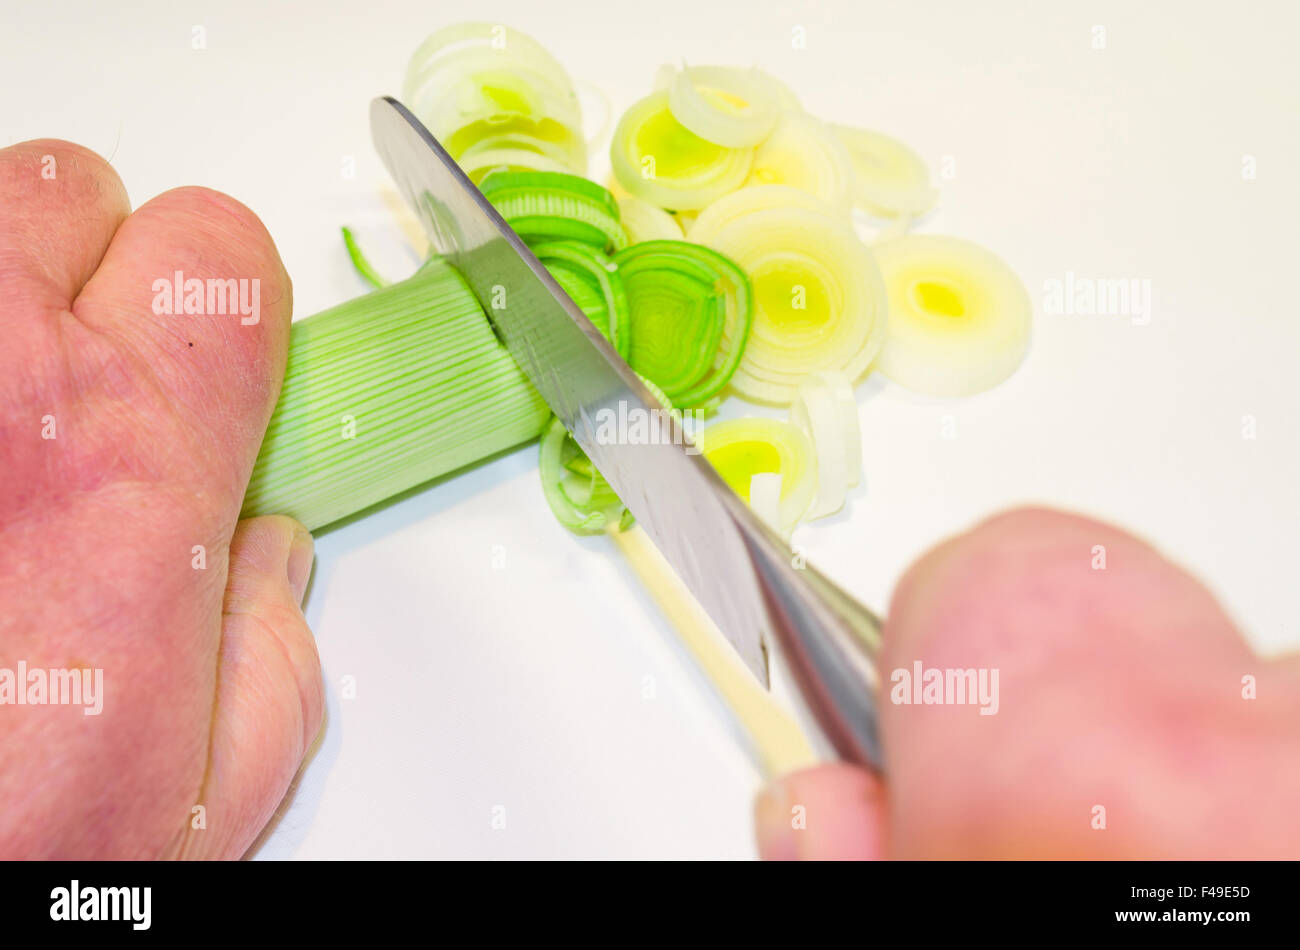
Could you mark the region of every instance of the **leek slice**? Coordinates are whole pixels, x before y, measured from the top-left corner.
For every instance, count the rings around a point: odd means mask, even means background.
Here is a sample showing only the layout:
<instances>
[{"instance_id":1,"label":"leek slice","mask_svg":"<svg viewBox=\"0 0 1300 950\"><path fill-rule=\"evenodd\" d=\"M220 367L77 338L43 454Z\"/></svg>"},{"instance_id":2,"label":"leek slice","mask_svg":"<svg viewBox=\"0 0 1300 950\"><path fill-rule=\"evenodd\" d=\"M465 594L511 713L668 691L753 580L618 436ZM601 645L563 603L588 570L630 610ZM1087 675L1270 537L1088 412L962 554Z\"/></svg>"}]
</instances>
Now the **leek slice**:
<instances>
[{"instance_id":1,"label":"leek slice","mask_svg":"<svg viewBox=\"0 0 1300 950\"><path fill-rule=\"evenodd\" d=\"M747 399L786 406L795 398L798 385L812 372L824 369L840 370L854 382L862 376L883 345L887 319L885 288L872 256L847 223L809 195L788 207L775 203L794 189L757 194L758 188L739 191L703 212L688 236L724 253L748 274L753 285L755 306L753 326L740 364L731 381L732 388Z\"/></svg>"},{"instance_id":2,"label":"leek slice","mask_svg":"<svg viewBox=\"0 0 1300 950\"><path fill-rule=\"evenodd\" d=\"M617 265L609 258L586 245L575 242L547 242L534 245L532 249L538 258L564 287L625 360L629 357L630 346L629 318L630 309L623 278ZM574 294L572 280L562 280L561 275L578 280L594 291L596 303L586 304Z\"/></svg>"},{"instance_id":3,"label":"leek slice","mask_svg":"<svg viewBox=\"0 0 1300 950\"><path fill-rule=\"evenodd\" d=\"M623 115L614 134L611 146L611 162L616 179L628 193L662 208L677 210L697 210L741 186L748 176L753 154L752 149L730 149L705 140L680 124L670 111L667 92L657 92L635 104Z\"/></svg>"},{"instance_id":4,"label":"leek slice","mask_svg":"<svg viewBox=\"0 0 1300 950\"><path fill-rule=\"evenodd\" d=\"M848 149L827 124L805 113L788 112L783 114L768 138L756 149L747 184L756 185L787 185L809 192L836 208L846 206L853 194L854 182L853 163Z\"/></svg>"},{"instance_id":5,"label":"leek slice","mask_svg":"<svg viewBox=\"0 0 1300 950\"><path fill-rule=\"evenodd\" d=\"M653 241L636 244L614 255L626 289L630 316L631 339L628 358L633 369L662 389L674 406L694 407L711 399L727 385L740 362L753 320L753 299L748 278L738 266L716 251L682 241Z\"/></svg>"},{"instance_id":6,"label":"leek slice","mask_svg":"<svg viewBox=\"0 0 1300 950\"><path fill-rule=\"evenodd\" d=\"M805 433L795 425L776 419L756 417L745 417L716 423L704 429L696 441L697 446L723 479L746 503L750 503L754 477L763 473L780 476L780 488L774 529L786 536L807 510L816 490L817 461L811 444ZM771 481L760 483L760 490L770 491Z\"/></svg>"},{"instance_id":7,"label":"leek slice","mask_svg":"<svg viewBox=\"0 0 1300 950\"><path fill-rule=\"evenodd\" d=\"M597 288L593 286L585 276L557 261L543 261L548 271L557 282L604 336L609 337L609 314L607 302Z\"/></svg>"},{"instance_id":8,"label":"leek slice","mask_svg":"<svg viewBox=\"0 0 1300 950\"><path fill-rule=\"evenodd\" d=\"M492 148L483 150L477 150L460 158L458 163L467 176L477 185L492 171L513 172L526 170L563 173L569 170L568 166L541 153L524 148Z\"/></svg>"},{"instance_id":9,"label":"leek slice","mask_svg":"<svg viewBox=\"0 0 1300 950\"><path fill-rule=\"evenodd\" d=\"M576 459L587 459L558 418L553 417L542 435L539 466L544 496L557 521L577 534L595 534L604 531L609 525L621 523L624 507L602 476L586 461L585 474L581 465L574 465Z\"/></svg>"},{"instance_id":10,"label":"leek slice","mask_svg":"<svg viewBox=\"0 0 1300 950\"><path fill-rule=\"evenodd\" d=\"M785 112L804 112L801 102L788 85L761 69L753 68L746 71L756 74L765 82L768 88L775 96L778 113ZM659 67L654 77L653 88L657 91L670 91L674 82L678 78L679 70L674 64L666 63Z\"/></svg>"},{"instance_id":11,"label":"leek slice","mask_svg":"<svg viewBox=\"0 0 1300 950\"><path fill-rule=\"evenodd\" d=\"M482 180L479 189L517 233L529 243L557 240L581 241L603 250L623 248L627 243L627 236L619 220L617 203L608 191L591 181L571 175L542 172L521 172L493 171Z\"/></svg>"},{"instance_id":12,"label":"leek slice","mask_svg":"<svg viewBox=\"0 0 1300 950\"><path fill-rule=\"evenodd\" d=\"M820 371L813 374L800 385L790 412L790 420L808 435L817 457L818 471L817 492L806 517L811 520L834 513L842 507L849 487L857 484L861 476L861 437L860 422L851 382L842 372Z\"/></svg>"},{"instance_id":13,"label":"leek slice","mask_svg":"<svg viewBox=\"0 0 1300 950\"><path fill-rule=\"evenodd\" d=\"M775 126L780 113L780 99L771 79L756 69L746 70L730 67L707 66L683 69L676 74L669 88L669 109L680 124L704 140L730 148L743 148L757 145L765 139Z\"/></svg>"},{"instance_id":14,"label":"leek slice","mask_svg":"<svg viewBox=\"0 0 1300 950\"><path fill-rule=\"evenodd\" d=\"M553 145L564 164L578 172L585 170L586 148L578 99L570 78L557 61L529 36L498 24L466 23L441 30L428 37L411 58L403 85L403 100L457 160L477 145L520 134Z\"/></svg>"},{"instance_id":15,"label":"leek slice","mask_svg":"<svg viewBox=\"0 0 1300 950\"><path fill-rule=\"evenodd\" d=\"M463 149L457 157L458 163L463 164L484 152L508 150L520 150L534 153L559 165L558 172L573 174L574 170L567 165L567 154L563 147L552 141L544 140L526 132L502 129L478 139Z\"/></svg>"},{"instance_id":16,"label":"leek slice","mask_svg":"<svg viewBox=\"0 0 1300 950\"><path fill-rule=\"evenodd\" d=\"M686 230L688 241L709 245L725 227L755 212L773 209L804 209L830 217L841 217L839 211L810 193L787 185L749 185L712 204L697 215Z\"/></svg>"},{"instance_id":17,"label":"leek slice","mask_svg":"<svg viewBox=\"0 0 1300 950\"><path fill-rule=\"evenodd\" d=\"M674 240L681 241L684 237L681 225L672 215L646 201L629 195L617 198L620 218L630 244L654 240Z\"/></svg>"},{"instance_id":18,"label":"leek slice","mask_svg":"<svg viewBox=\"0 0 1300 950\"><path fill-rule=\"evenodd\" d=\"M837 136L847 147L855 172L854 202L863 210L876 216L893 218L921 216L932 208L937 198L937 190L931 187L929 171L923 160L904 143L881 133L865 129L838 125L832 127Z\"/></svg>"},{"instance_id":19,"label":"leek slice","mask_svg":"<svg viewBox=\"0 0 1300 950\"><path fill-rule=\"evenodd\" d=\"M624 531L634 523L633 516L565 428L558 417L553 417L543 433L540 445L540 470L544 495L556 518L566 527L577 534L594 534L609 530ZM642 376L642 380L662 407L680 418L679 414L661 390Z\"/></svg>"},{"instance_id":20,"label":"leek slice","mask_svg":"<svg viewBox=\"0 0 1300 950\"><path fill-rule=\"evenodd\" d=\"M882 374L912 391L939 396L962 396L989 389L1009 377L1021 363L1029 343L1033 309L1022 280L998 257L979 245L953 237L929 235L909 235L876 246L876 256L888 291L890 311L889 334L878 364Z\"/></svg>"},{"instance_id":21,"label":"leek slice","mask_svg":"<svg viewBox=\"0 0 1300 950\"><path fill-rule=\"evenodd\" d=\"M606 189L588 179L571 174L538 172L526 172L506 173L493 174L485 179L481 190L485 198L494 201L499 198L528 196L537 194L567 196L590 202L612 217L618 217L617 204L612 194Z\"/></svg>"}]
</instances>

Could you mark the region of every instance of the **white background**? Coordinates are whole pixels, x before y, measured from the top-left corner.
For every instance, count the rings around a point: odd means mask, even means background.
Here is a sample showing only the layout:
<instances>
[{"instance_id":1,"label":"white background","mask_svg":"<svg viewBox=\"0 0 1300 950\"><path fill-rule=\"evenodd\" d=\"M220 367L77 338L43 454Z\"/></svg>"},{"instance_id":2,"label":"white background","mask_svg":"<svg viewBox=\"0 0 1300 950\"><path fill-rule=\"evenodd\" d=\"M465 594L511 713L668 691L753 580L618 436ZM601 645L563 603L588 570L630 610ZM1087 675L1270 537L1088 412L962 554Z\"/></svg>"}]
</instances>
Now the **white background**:
<instances>
[{"instance_id":1,"label":"white background","mask_svg":"<svg viewBox=\"0 0 1300 950\"><path fill-rule=\"evenodd\" d=\"M266 221L293 277L299 318L361 292L337 233L351 222L387 272L398 277L414 265L377 193L387 180L368 143L367 101L398 91L407 58L427 32L464 18L506 23L535 35L582 84L600 87L620 110L647 91L661 62L761 64L789 82L815 114L900 135L938 169L950 158L939 209L919 229L971 237L1000 253L1023 277L1038 308L1032 353L1016 377L990 394L953 402L916 398L874 379L860 390L867 476L846 513L800 531L811 558L863 599L882 608L906 563L940 538L1005 505L1038 500L1115 520L1147 536L1203 577L1257 644L1273 651L1300 643L1295 610L1300 471L1296 434L1300 319L1295 280L1300 252L1300 62L1293 47L1300 21L1294 3L903 3L577 2L236 2L2 3L0 34L0 144L57 135L110 154L136 205L167 187L202 183L237 195ZM320 644L329 698L327 731L261 856L752 856L749 807L760 778L628 571L603 542L570 538L544 507L531 446L321 537L307 612ZM1150 279L1155 300L1151 322L1042 314L1044 280L1081 276ZM506 830L491 830L493 807L505 807ZM356 677L356 699L341 699L343 677ZM190 48L196 25L206 28L206 50ZM1255 416L1258 437L1243 440L1244 415ZM791 48L795 26L806 28L807 49ZM1243 156L1255 157L1257 178L1243 179ZM493 545L505 549L505 569L492 569Z\"/></svg>"}]
</instances>

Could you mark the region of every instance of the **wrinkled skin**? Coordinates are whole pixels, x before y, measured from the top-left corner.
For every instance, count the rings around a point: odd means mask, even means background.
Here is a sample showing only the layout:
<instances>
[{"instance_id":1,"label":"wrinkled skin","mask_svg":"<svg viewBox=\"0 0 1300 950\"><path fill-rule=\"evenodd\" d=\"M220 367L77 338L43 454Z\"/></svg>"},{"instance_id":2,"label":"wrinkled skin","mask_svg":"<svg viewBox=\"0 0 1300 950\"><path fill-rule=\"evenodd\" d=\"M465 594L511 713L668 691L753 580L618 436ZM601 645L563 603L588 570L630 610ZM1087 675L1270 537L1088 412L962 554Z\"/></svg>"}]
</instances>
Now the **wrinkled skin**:
<instances>
[{"instance_id":1,"label":"wrinkled skin","mask_svg":"<svg viewBox=\"0 0 1300 950\"><path fill-rule=\"evenodd\" d=\"M1005 513L936 548L912 567L895 592L884 636L882 671L913 668L999 668L1000 706L996 715L980 716L975 706L881 704L886 782L844 765L823 766L779 780L760 797L756 814L761 852L771 858L976 857L1156 857L1179 858L1300 857L1300 825L1293 813L1300 796L1300 657L1264 661L1254 655L1206 588L1143 542L1109 525L1044 509ZM1092 570L1093 545L1106 546L1106 570ZM791 830L791 808L806 809L806 830ZM1242 677L1255 676L1257 699L1244 699ZM1096 805L1105 808L1105 829L1093 828Z\"/></svg>"},{"instance_id":2,"label":"wrinkled skin","mask_svg":"<svg viewBox=\"0 0 1300 950\"><path fill-rule=\"evenodd\" d=\"M105 704L97 717L70 706L0 706L0 857L240 857L272 815L321 724L323 704L318 657L299 605L313 559L310 535L286 517L238 521L241 498L284 374L292 290L272 240L254 214L225 195L193 187L167 192L131 213L124 186L105 161L85 149L57 141L35 141L0 150L0 530L0 668L102 668ZM153 282L178 270L188 277L261 279L261 322L243 326L239 316L155 316ZM206 568L193 567L196 545L206 548ZM53 439L42 438L46 416L54 416Z\"/></svg>"}]
</instances>

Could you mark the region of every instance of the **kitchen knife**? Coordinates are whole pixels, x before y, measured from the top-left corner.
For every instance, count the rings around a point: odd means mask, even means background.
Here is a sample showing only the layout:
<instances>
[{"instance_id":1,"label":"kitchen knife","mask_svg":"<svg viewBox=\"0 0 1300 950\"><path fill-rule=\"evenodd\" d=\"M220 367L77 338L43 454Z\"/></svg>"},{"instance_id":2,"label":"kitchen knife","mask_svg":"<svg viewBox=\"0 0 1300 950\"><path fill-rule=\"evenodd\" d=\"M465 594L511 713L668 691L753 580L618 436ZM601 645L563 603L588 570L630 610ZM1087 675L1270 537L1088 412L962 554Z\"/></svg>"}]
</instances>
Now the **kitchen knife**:
<instances>
[{"instance_id":1,"label":"kitchen knife","mask_svg":"<svg viewBox=\"0 0 1300 950\"><path fill-rule=\"evenodd\" d=\"M751 513L698 452L692 452L681 421L665 413L652 394L422 124L399 101L385 96L371 103L371 127L375 147L438 253L455 266L479 301L502 343L753 673L767 686L768 635L778 642L806 702L840 757L878 769L881 763L876 712L878 618L810 566L802 566L785 543ZM634 419L639 414L658 421L658 439L607 439L607 419Z\"/></svg>"}]
</instances>

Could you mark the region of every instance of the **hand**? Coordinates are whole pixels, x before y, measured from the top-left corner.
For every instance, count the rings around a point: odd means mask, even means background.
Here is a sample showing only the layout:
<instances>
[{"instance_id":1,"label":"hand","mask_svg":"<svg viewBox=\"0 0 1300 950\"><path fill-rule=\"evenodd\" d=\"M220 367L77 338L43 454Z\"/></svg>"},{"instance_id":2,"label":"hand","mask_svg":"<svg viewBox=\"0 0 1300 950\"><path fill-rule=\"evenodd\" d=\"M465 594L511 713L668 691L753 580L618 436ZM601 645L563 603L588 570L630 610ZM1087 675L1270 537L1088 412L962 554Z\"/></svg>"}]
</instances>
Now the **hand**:
<instances>
[{"instance_id":1,"label":"hand","mask_svg":"<svg viewBox=\"0 0 1300 950\"><path fill-rule=\"evenodd\" d=\"M1256 657L1206 588L1141 541L1099 522L1043 510L1022 510L999 516L933 550L912 567L896 590L883 637L881 715L885 764L884 779L845 765L827 765L784 778L761 794L756 810L760 851L767 858L1029 858L1033 857L1300 858L1300 828L1293 816L1300 793L1300 655L1268 661ZM999 669L998 712L983 717L973 705L906 705L890 702L891 672L921 668ZM792 810L801 805L805 830L792 829ZM1094 569L1095 545L1104 545L1105 569ZM1254 678L1254 698L1246 698L1248 676Z\"/></svg>"},{"instance_id":2,"label":"hand","mask_svg":"<svg viewBox=\"0 0 1300 950\"><path fill-rule=\"evenodd\" d=\"M299 605L312 568L312 540L304 529L286 517L237 521L243 494L282 380L291 312L291 286L270 236L252 212L223 194L193 187L166 192L132 213L122 184L105 160L63 141L33 141L0 150L0 543L0 694L6 669L102 669L102 712L85 716L82 706L0 704L0 856L36 858L239 857L269 820L322 723L323 696L318 656ZM156 315L156 282L179 272L188 278L258 279L260 312L252 323L250 307L225 315Z\"/></svg>"}]
</instances>

